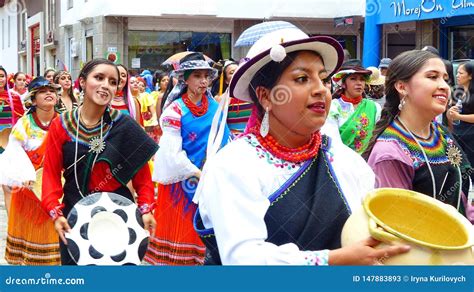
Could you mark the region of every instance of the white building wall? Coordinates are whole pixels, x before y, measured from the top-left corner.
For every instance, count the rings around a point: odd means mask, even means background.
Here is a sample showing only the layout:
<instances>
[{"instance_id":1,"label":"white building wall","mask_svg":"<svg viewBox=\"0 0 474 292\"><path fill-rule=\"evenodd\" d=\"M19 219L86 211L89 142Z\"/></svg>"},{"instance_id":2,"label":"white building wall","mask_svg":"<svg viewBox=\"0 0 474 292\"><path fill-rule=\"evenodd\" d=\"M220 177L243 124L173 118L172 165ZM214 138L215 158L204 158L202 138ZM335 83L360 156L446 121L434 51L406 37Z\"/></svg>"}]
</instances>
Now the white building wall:
<instances>
[{"instance_id":1,"label":"white building wall","mask_svg":"<svg viewBox=\"0 0 474 292\"><path fill-rule=\"evenodd\" d=\"M360 24L365 13L365 0L296 0L292 1L282 0L240 0L236 1L222 0L174 0L170 1L128 0L73 0L73 7L68 7L68 0L57 0L61 3L60 14L58 59L64 61L73 74L80 68L80 64L86 62L85 55L86 33L93 34L94 57L102 57L109 46L118 49L121 54L123 62L128 62L128 31L138 30L147 31L185 31L227 33L231 33L231 44L234 44L236 40L245 29L264 20L283 20L291 22L309 34L332 35L349 35L357 37L357 51L353 57L360 56ZM353 26L334 28L334 17L355 16ZM68 40L73 37L80 50L80 55L71 58ZM232 48L232 58L239 59L247 54L248 47ZM117 26L116 32L111 28Z\"/></svg>"},{"instance_id":2,"label":"white building wall","mask_svg":"<svg viewBox=\"0 0 474 292\"><path fill-rule=\"evenodd\" d=\"M19 71L18 62L18 27L17 23L21 12L21 8L18 4L16 0L6 3L4 7L0 8L0 64L6 69L8 73L15 72Z\"/></svg>"},{"instance_id":3,"label":"white building wall","mask_svg":"<svg viewBox=\"0 0 474 292\"><path fill-rule=\"evenodd\" d=\"M136 0L132 1L126 0L104 0L74 1L74 6L69 10L68 5L68 0L61 0L61 26L74 24L83 18L99 16L123 16L127 17L138 16L166 16L170 17L177 16L212 16L220 18L241 19L263 19L296 17L297 18L330 18L346 16L365 16L365 0L296 0L292 1L284 0L240 0L236 1L222 0L185 0L163 1Z\"/></svg>"}]
</instances>

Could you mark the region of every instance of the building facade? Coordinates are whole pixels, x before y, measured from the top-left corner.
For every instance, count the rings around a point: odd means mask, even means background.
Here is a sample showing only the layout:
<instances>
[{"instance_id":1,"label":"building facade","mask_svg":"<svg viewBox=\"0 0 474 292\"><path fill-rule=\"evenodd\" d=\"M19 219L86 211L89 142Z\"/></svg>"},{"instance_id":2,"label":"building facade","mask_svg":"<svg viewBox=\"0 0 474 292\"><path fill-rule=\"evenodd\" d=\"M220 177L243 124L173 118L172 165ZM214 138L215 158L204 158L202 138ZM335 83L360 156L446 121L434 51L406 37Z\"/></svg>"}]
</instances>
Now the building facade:
<instances>
[{"instance_id":1,"label":"building facade","mask_svg":"<svg viewBox=\"0 0 474 292\"><path fill-rule=\"evenodd\" d=\"M136 0L132 1L118 0L0 0L0 20L3 24L0 64L7 66L9 71L22 71L36 76L43 74L46 68L67 69L76 77L82 65L93 58L107 57L138 72L147 69L156 70L162 62L175 53L186 50L201 51L214 60L232 57L237 60L246 55L248 47L235 48L234 43L246 28L266 20L283 20L291 22L310 35L330 35L336 38L351 54L353 58L360 58L362 51L363 24L365 9L365 0L298 0L294 1L274 0L253 1L206 0L201 1L189 0L163 1Z\"/></svg>"},{"instance_id":2,"label":"building facade","mask_svg":"<svg viewBox=\"0 0 474 292\"><path fill-rule=\"evenodd\" d=\"M433 46L439 49L440 55L447 60L466 59L474 59L474 0L392 0L388 1L382 0L367 0L366 9L363 62L365 66L378 65L380 59L384 57L393 58L401 52L411 49L420 49L427 45Z\"/></svg>"},{"instance_id":3,"label":"building facade","mask_svg":"<svg viewBox=\"0 0 474 292\"><path fill-rule=\"evenodd\" d=\"M16 72L18 69L18 59L17 55L18 49L18 26L19 16L21 12L21 8L16 5L16 1L9 2L2 0L0 0L0 64L9 72ZM14 56L13 58L9 56Z\"/></svg>"},{"instance_id":4,"label":"building facade","mask_svg":"<svg viewBox=\"0 0 474 292\"><path fill-rule=\"evenodd\" d=\"M155 70L159 68L161 63L175 53L188 50L201 51L214 60L231 57L237 60L246 55L248 47L234 48L233 44L245 29L264 20L283 20L291 22L310 35L330 35L336 37L351 53L354 58L360 56L362 35L361 31L365 9L363 0L299 0L295 1L269 0L256 1L244 0L235 1L221 0L210 0L196 1L192 0L160 1L159 6L150 1L142 0L128 1L96 0L61 0L58 49L56 58L65 64L76 78L82 65L94 57L109 57L117 63L122 63L133 71L140 72L145 69ZM335 26L334 17L348 17L349 21L343 25Z\"/></svg>"},{"instance_id":5,"label":"building facade","mask_svg":"<svg viewBox=\"0 0 474 292\"><path fill-rule=\"evenodd\" d=\"M5 19L10 18L8 30L2 31L2 38L8 38L10 46L7 50L3 50L0 59L0 64L7 64L11 72L21 71L36 76L43 74L46 68L52 68L56 67L57 31L58 27L57 16L57 11L59 7L59 1L55 0L5 0L0 8L0 18Z\"/></svg>"}]
</instances>

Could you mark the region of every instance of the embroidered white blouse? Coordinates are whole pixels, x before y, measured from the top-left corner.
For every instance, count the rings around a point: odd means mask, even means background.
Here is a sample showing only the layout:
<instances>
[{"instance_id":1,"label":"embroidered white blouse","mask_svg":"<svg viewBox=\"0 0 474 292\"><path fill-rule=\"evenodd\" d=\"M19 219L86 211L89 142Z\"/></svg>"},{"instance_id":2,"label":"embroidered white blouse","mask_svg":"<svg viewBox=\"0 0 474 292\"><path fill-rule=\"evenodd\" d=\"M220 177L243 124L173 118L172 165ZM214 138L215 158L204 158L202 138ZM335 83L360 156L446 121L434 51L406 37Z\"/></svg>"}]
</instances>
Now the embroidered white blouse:
<instances>
[{"instance_id":1,"label":"embroidered white blouse","mask_svg":"<svg viewBox=\"0 0 474 292\"><path fill-rule=\"evenodd\" d=\"M0 184L11 186L21 186L23 183L36 180L36 171L26 151L33 151L39 148L42 144L46 136L47 132L36 125L32 114L27 114L19 119L13 128L9 138L9 143L5 150L0 156Z\"/></svg>"},{"instance_id":2,"label":"embroidered white blouse","mask_svg":"<svg viewBox=\"0 0 474 292\"><path fill-rule=\"evenodd\" d=\"M189 159L186 153L182 148L183 141L181 131L181 124L182 110L178 102L175 101L167 107L160 117L160 125L163 132L159 144L160 148L155 155L153 172L152 177L153 180L162 184L170 184L182 181L194 175L200 171Z\"/></svg>"},{"instance_id":3,"label":"embroidered white blouse","mask_svg":"<svg viewBox=\"0 0 474 292\"><path fill-rule=\"evenodd\" d=\"M279 246L265 241L267 237L267 231L264 217L270 205L269 197L295 173L304 163L294 164L277 158L262 148L256 138L252 135L248 135L231 142L206 163L194 200L199 206L199 211L205 227L214 229L221 259L224 265L290 265L321 264L321 251L301 251L295 244L291 243ZM363 196L374 187L375 177L371 169L359 155L341 143L333 143L328 152L328 159L331 163L340 186L352 212L360 208ZM327 249L322 261L327 264Z\"/></svg>"}]
</instances>

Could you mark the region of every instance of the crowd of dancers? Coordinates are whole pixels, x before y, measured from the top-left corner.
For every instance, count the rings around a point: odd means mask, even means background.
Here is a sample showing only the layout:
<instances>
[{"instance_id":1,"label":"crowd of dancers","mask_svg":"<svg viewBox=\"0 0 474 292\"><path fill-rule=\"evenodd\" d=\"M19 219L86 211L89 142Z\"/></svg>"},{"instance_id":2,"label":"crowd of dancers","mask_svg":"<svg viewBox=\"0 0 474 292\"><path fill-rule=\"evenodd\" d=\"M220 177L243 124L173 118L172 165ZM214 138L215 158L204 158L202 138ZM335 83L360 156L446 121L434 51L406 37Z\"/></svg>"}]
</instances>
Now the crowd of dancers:
<instances>
[{"instance_id":1,"label":"crowd of dancers","mask_svg":"<svg viewBox=\"0 0 474 292\"><path fill-rule=\"evenodd\" d=\"M379 263L378 259L409 252L410 246L400 245L377 247L380 242L370 237L354 245L341 247L341 231L349 215L360 208L364 195L375 188L391 187L415 190L452 206L474 223L474 208L469 193L474 157L474 99L473 62L460 64L455 79L450 63L441 59L434 48L404 52L393 59L384 58L378 67L363 68L360 61L344 58L344 50L335 39L323 36L309 37L297 28L273 31L263 36L252 45L247 56L239 62L233 60L211 61L200 52L186 52L171 71L151 73L148 69L134 77L125 66L102 59L95 59L85 64L75 80L68 71L46 70L44 76L33 77L21 72L10 75L0 66L0 180L5 196L8 218L6 261L13 265L76 265L68 249L66 234L71 228L67 219L74 205L91 193L111 191L137 203L145 228L151 232L144 262L154 265L242 264L247 265L368 265Z\"/></svg>"}]
</instances>

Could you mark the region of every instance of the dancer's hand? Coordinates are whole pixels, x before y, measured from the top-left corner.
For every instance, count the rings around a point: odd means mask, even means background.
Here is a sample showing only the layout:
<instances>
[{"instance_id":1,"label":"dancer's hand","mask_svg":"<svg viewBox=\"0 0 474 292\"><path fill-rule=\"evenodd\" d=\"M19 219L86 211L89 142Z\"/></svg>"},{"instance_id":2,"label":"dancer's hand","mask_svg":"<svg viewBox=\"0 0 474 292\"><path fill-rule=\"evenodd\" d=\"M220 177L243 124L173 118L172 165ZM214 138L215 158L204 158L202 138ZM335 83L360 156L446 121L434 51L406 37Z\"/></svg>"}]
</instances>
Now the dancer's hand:
<instances>
[{"instance_id":1,"label":"dancer's hand","mask_svg":"<svg viewBox=\"0 0 474 292\"><path fill-rule=\"evenodd\" d=\"M353 245L330 251L329 256L329 265L382 265L388 258L408 252L410 250L410 246L406 245L394 245L376 249L374 248L381 242L371 237L368 238Z\"/></svg>"},{"instance_id":2,"label":"dancer's hand","mask_svg":"<svg viewBox=\"0 0 474 292\"><path fill-rule=\"evenodd\" d=\"M149 213L143 214L142 217L144 224L144 229L150 231L150 234L154 234L156 225L156 222L152 213L150 211Z\"/></svg>"},{"instance_id":3,"label":"dancer's hand","mask_svg":"<svg viewBox=\"0 0 474 292\"><path fill-rule=\"evenodd\" d=\"M68 232L72 229L71 228L68 223L66 218L63 216L59 216L54 222L54 226L64 244L68 245L67 244L67 240L65 237L65 233L70 233Z\"/></svg>"}]
</instances>

